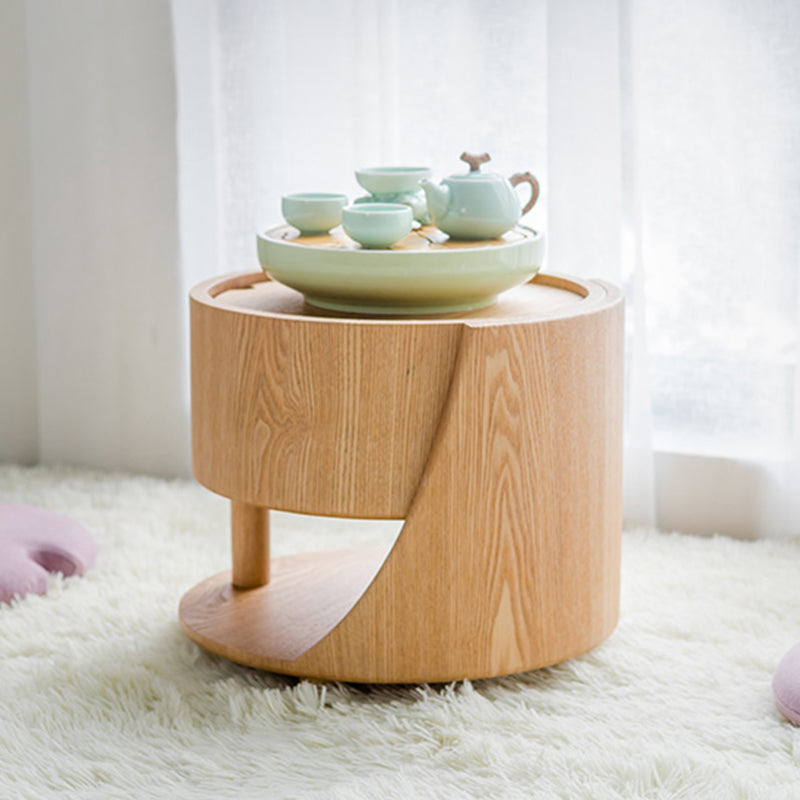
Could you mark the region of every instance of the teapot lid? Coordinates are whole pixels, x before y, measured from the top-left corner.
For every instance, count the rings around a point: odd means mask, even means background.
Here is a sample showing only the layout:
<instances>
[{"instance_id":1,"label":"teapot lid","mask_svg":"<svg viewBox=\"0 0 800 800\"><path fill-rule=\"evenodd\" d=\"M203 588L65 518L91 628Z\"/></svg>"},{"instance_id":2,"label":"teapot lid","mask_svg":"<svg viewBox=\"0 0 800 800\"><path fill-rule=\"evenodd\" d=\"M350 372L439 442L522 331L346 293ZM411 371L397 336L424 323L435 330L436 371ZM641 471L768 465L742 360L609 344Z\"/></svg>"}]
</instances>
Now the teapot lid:
<instances>
[{"instance_id":1,"label":"teapot lid","mask_svg":"<svg viewBox=\"0 0 800 800\"><path fill-rule=\"evenodd\" d=\"M484 153L475 155L465 151L461 154L460 159L468 164L470 168L469 172L465 174L456 174L449 177L452 179L458 179L473 180L477 179L490 180L496 180L501 177L495 173L480 172L480 166L488 162L492 159L488 153Z\"/></svg>"}]
</instances>

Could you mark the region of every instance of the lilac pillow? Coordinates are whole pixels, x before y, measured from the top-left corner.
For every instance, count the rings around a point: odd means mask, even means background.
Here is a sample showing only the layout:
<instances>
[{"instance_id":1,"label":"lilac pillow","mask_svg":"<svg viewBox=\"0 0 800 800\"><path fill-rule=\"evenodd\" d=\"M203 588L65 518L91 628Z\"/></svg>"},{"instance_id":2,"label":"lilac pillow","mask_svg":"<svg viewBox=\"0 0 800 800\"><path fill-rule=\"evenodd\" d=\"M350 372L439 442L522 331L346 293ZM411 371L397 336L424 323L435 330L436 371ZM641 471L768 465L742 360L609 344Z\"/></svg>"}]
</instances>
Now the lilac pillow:
<instances>
[{"instance_id":1,"label":"lilac pillow","mask_svg":"<svg viewBox=\"0 0 800 800\"><path fill-rule=\"evenodd\" d=\"M48 509L0 502L0 603L7 603L15 596L22 597L29 593L44 594L47 589L49 572L59 572L66 576L75 574L82 575L93 562L96 554L96 548L90 533L75 520Z\"/></svg>"},{"instance_id":2,"label":"lilac pillow","mask_svg":"<svg viewBox=\"0 0 800 800\"><path fill-rule=\"evenodd\" d=\"M783 657L775 673L772 684L774 694L778 708L786 717L789 721L796 725L800 725L800 643L798 643Z\"/></svg>"}]
</instances>

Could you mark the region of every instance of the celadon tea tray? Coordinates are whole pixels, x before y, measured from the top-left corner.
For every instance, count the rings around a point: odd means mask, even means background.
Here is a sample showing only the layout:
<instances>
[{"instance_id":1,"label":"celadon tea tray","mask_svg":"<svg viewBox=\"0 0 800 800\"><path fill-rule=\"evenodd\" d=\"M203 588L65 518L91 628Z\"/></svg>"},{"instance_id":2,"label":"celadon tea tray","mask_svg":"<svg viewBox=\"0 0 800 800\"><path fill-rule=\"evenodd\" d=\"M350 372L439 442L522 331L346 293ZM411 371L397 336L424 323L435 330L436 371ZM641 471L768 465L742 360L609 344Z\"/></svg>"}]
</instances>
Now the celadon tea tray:
<instances>
[{"instance_id":1,"label":"celadon tea tray","mask_svg":"<svg viewBox=\"0 0 800 800\"><path fill-rule=\"evenodd\" d=\"M437 314L471 310L491 305L499 293L530 280L541 268L544 252L543 234L521 225L496 239L481 241L455 241L433 226L419 228L389 249L365 249L355 242L339 227L324 235L307 236L287 224L258 235L258 255L262 267L270 278L302 293L307 303L323 309L360 314L391 315Z\"/></svg>"}]
</instances>

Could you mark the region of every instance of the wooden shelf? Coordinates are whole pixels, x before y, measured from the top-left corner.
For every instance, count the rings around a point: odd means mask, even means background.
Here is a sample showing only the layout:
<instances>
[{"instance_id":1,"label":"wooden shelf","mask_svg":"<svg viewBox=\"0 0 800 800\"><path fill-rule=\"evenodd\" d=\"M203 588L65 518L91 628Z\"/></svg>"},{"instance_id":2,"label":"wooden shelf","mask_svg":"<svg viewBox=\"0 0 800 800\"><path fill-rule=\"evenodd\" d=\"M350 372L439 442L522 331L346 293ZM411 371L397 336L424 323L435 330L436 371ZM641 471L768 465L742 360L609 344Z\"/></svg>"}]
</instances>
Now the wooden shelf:
<instances>
[{"instance_id":1,"label":"wooden shelf","mask_svg":"<svg viewBox=\"0 0 800 800\"><path fill-rule=\"evenodd\" d=\"M258 667L270 668L276 660L290 663L316 644L345 617L370 584L388 553L382 548L364 548L337 552L304 554L273 560L270 583L251 589L237 589L232 584L232 573L227 571L207 579L185 596L181 607L181 618L202 644L232 660Z\"/></svg>"},{"instance_id":2,"label":"wooden shelf","mask_svg":"<svg viewBox=\"0 0 800 800\"><path fill-rule=\"evenodd\" d=\"M186 594L179 609L182 626L195 641L215 653L255 667L315 678L370 682L444 681L508 674L563 660L591 648L611 633L618 615L622 413L622 296L615 286L540 273L532 282L504 293L490 309L424 318L364 318L326 312L305 305L301 295L257 274L234 275L205 282L191 292L193 466L199 482L232 500L233 572L214 576ZM314 514L406 520L389 551L349 551L268 561L268 508Z\"/></svg>"}]
</instances>

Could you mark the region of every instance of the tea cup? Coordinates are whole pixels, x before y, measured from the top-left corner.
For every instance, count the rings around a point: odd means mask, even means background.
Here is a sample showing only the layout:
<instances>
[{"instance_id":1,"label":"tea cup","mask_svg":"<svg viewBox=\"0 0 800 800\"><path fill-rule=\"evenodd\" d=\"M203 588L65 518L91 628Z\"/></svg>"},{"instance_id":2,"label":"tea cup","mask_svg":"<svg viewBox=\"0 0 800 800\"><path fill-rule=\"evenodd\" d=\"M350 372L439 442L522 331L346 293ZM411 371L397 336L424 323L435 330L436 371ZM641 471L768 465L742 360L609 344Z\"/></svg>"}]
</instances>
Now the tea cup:
<instances>
[{"instance_id":1,"label":"tea cup","mask_svg":"<svg viewBox=\"0 0 800 800\"><path fill-rule=\"evenodd\" d=\"M342 226L349 236L366 248L379 249L388 248L408 235L412 229L413 213L409 206L397 203L375 203L355 204L345 207L342 212Z\"/></svg>"},{"instance_id":2,"label":"tea cup","mask_svg":"<svg viewBox=\"0 0 800 800\"><path fill-rule=\"evenodd\" d=\"M375 167L358 169L355 173L358 183L372 195L378 197L419 191L419 181L428 178L432 175L432 171L429 167L411 166L389 166L387 167Z\"/></svg>"},{"instance_id":3,"label":"tea cup","mask_svg":"<svg viewBox=\"0 0 800 800\"><path fill-rule=\"evenodd\" d=\"M299 229L301 233L306 235L325 234L342 222L342 210L347 203L347 198L344 194L330 193L308 192L283 195L282 200L282 212L285 219L288 223Z\"/></svg>"}]
</instances>

